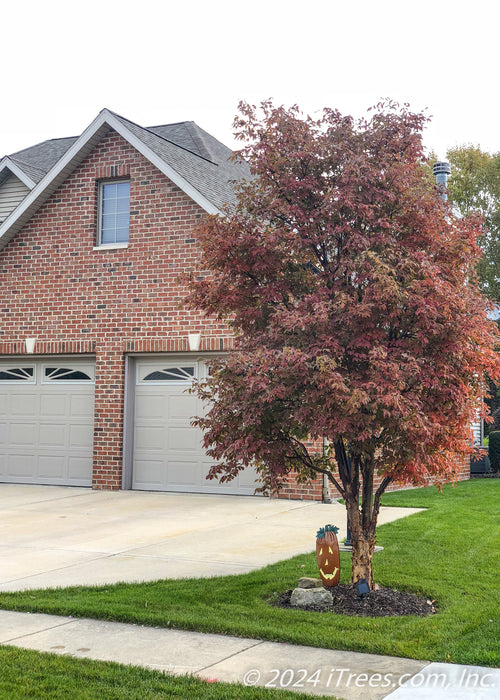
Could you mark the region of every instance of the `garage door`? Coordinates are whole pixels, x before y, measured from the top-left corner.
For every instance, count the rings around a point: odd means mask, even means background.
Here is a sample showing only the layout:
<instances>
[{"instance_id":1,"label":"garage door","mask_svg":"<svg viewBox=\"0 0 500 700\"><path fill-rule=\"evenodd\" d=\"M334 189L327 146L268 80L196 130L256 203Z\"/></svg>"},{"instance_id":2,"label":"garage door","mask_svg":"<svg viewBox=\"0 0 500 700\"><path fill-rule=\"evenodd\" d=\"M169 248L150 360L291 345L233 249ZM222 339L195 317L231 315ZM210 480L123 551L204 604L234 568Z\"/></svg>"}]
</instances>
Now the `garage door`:
<instances>
[{"instance_id":1,"label":"garage door","mask_svg":"<svg viewBox=\"0 0 500 700\"><path fill-rule=\"evenodd\" d=\"M257 487L255 470L248 468L241 472L238 477L229 483L221 484L213 480L207 480L206 476L213 461L206 455L202 445L202 431L190 425L193 416L202 415L203 405L197 396L188 392L194 378L201 377L206 370L205 362L182 358L178 361L137 361L136 368L134 442L133 475L132 487L136 489L207 493L218 493L252 495Z\"/></svg>"},{"instance_id":2,"label":"garage door","mask_svg":"<svg viewBox=\"0 0 500 700\"><path fill-rule=\"evenodd\" d=\"M86 486L91 486L92 464L95 364L91 361L53 359L31 361L23 357L14 361L0 362L0 482Z\"/></svg>"}]
</instances>

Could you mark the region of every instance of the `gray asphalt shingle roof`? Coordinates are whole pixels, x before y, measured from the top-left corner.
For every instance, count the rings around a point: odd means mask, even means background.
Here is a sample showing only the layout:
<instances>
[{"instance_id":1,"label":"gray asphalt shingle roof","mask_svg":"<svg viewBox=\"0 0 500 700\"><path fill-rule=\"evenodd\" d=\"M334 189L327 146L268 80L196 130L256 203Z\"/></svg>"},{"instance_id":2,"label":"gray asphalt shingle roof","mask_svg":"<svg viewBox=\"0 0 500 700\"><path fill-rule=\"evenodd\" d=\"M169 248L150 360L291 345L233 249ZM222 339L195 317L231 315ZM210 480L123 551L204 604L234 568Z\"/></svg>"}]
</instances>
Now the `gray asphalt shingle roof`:
<instances>
[{"instance_id":1,"label":"gray asphalt shingle roof","mask_svg":"<svg viewBox=\"0 0 500 700\"><path fill-rule=\"evenodd\" d=\"M64 154L72 144L76 141L78 137L70 137L66 138L52 139L21 150L10 155L11 158L16 161L23 170L22 164L33 167L46 174Z\"/></svg>"},{"instance_id":2,"label":"gray asphalt shingle roof","mask_svg":"<svg viewBox=\"0 0 500 700\"><path fill-rule=\"evenodd\" d=\"M225 206L234 204L235 198L232 182L249 177L249 169L245 162L230 161L232 154L231 150L191 121L144 128L118 115L113 115L138 139L189 183L219 210ZM63 138L48 140L10 155L11 159L36 183L59 161L73 144L77 141L78 137Z\"/></svg>"},{"instance_id":3,"label":"gray asphalt shingle roof","mask_svg":"<svg viewBox=\"0 0 500 700\"><path fill-rule=\"evenodd\" d=\"M39 182L46 173L46 171L32 165L26 163L14 157L11 157L12 162L16 164L24 173L30 177L32 181L36 183Z\"/></svg>"}]
</instances>

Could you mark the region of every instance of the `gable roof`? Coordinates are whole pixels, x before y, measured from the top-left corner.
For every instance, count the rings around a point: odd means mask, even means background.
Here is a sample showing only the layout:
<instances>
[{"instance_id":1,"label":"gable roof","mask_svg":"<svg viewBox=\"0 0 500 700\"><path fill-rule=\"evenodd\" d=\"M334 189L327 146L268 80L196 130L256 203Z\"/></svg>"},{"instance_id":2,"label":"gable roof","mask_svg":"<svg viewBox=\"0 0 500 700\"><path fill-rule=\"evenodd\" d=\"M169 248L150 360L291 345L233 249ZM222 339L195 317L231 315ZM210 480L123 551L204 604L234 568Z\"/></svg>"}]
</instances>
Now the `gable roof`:
<instances>
[{"instance_id":1,"label":"gable roof","mask_svg":"<svg viewBox=\"0 0 500 700\"><path fill-rule=\"evenodd\" d=\"M231 206L235 201L233 182L250 177L248 165L241 161L230 161L233 152L191 121L148 128L142 127L104 108L80 137L50 140L17 152L0 161L0 176L3 168L7 168L23 181L31 191L0 226L0 249L4 247L93 149L110 128L118 133L207 212L211 214L220 213L226 205Z\"/></svg>"}]
</instances>

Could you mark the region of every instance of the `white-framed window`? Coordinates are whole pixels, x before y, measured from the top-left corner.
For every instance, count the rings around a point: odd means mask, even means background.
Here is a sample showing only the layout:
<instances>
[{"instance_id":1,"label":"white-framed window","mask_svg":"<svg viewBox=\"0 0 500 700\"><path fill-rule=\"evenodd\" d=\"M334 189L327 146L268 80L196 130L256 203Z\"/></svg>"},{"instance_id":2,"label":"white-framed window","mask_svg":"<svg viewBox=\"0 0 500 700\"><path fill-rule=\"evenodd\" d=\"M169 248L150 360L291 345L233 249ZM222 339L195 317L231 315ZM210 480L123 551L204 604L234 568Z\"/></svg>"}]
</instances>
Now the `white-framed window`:
<instances>
[{"instance_id":1,"label":"white-framed window","mask_svg":"<svg viewBox=\"0 0 500 700\"><path fill-rule=\"evenodd\" d=\"M99 181L98 200L98 223L97 246L107 246L122 245L128 243L129 237L130 205L130 182L126 180Z\"/></svg>"},{"instance_id":2,"label":"white-framed window","mask_svg":"<svg viewBox=\"0 0 500 700\"><path fill-rule=\"evenodd\" d=\"M196 366L184 364L183 365L161 366L142 366L137 375L137 383L142 384L191 384L197 375Z\"/></svg>"},{"instance_id":3,"label":"white-framed window","mask_svg":"<svg viewBox=\"0 0 500 700\"><path fill-rule=\"evenodd\" d=\"M0 364L0 382L12 382L16 383L20 382L27 383L35 383L35 368L32 366L28 367L2 366Z\"/></svg>"},{"instance_id":4,"label":"white-framed window","mask_svg":"<svg viewBox=\"0 0 500 700\"><path fill-rule=\"evenodd\" d=\"M42 382L45 384L54 382L63 383L81 383L79 382L88 383L94 381L93 372L93 368L90 366L80 366L72 367L69 363L65 365L58 365L54 364L46 364L43 368Z\"/></svg>"}]
</instances>

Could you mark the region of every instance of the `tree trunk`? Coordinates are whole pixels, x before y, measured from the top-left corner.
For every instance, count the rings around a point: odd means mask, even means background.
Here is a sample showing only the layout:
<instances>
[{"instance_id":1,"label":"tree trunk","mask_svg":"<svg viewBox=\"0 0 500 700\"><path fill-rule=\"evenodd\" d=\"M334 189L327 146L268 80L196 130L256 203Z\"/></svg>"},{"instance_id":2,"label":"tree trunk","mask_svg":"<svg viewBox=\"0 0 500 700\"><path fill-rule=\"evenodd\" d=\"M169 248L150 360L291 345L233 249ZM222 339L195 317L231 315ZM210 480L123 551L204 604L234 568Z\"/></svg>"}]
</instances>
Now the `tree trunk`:
<instances>
[{"instance_id":1,"label":"tree trunk","mask_svg":"<svg viewBox=\"0 0 500 700\"><path fill-rule=\"evenodd\" d=\"M375 537L365 538L363 532L360 537L352 536L352 581L355 585L360 579L366 579L371 591L374 582L373 573L373 558L375 543Z\"/></svg>"},{"instance_id":2,"label":"tree trunk","mask_svg":"<svg viewBox=\"0 0 500 700\"><path fill-rule=\"evenodd\" d=\"M366 579L371 590L374 582L372 563L375 544L375 529L373 523L365 525L365 518L363 512L363 507L359 508L357 499L353 500L349 499L346 503L347 515L351 532L352 554L352 574L351 581L355 584L361 579Z\"/></svg>"},{"instance_id":3,"label":"tree trunk","mask_svg":"<svg viewBox=\"0 0 500 700\"><path fill-rule=\"evenodd\" d=\"M351 533L352 551L352 583L356 583L361 579L366 579L371 590L373 587L373 557L375 546L375 536L380 496L378 492L374 504L373 495L373 482L374 470L373 455L350 455L343 441L338 441L335 445L335 454L346 502L347 517ZM362 502L360 507L360 474L362 478Z\"/></svg>"}]
</instances>

